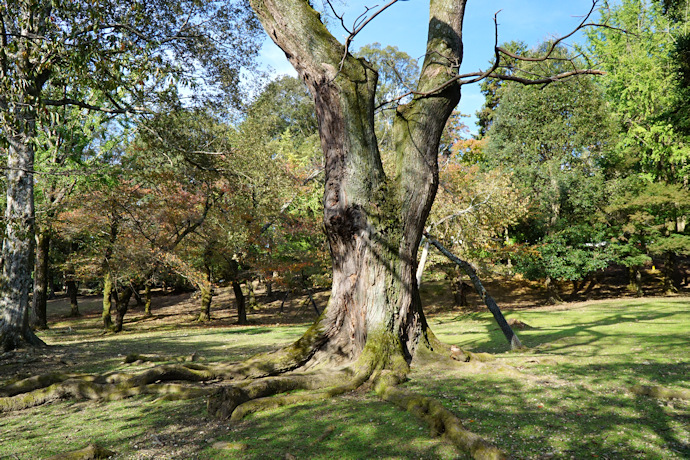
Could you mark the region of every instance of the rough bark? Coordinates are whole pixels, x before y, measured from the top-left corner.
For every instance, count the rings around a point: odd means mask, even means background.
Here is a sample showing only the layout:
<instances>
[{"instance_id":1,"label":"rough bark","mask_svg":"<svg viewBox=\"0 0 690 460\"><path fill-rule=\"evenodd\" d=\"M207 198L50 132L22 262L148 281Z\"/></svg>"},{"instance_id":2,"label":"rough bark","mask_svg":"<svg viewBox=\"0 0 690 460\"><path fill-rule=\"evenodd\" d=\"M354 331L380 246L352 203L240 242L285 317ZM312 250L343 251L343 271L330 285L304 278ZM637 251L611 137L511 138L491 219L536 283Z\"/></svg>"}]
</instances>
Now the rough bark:
<instances>
[{"instance_id":1,"label":"rough bark","mask_svg":"<svg viewBox=\"0 0 690 460\"><path fill-rule=\"evenodd\" d=\"M32 305L31 324L36 329L43 330L48 328L47 321L47 304L48 282L49 255L50 245L50 229L42 229L36 233L35 264L33 281L34 280Z\"/></svg>"},{"instance_id":2,"label":"rough bark","mask_svg":"<svg viewBox=\"0 0 690 460\"><path fill-rule=\"evenodd\" d=\"M34 203L33 184L34 150L30 141L35 135L35 115L30 103L16 109L15 115L20 122L13 133L7 133L8 147L6 178L7 194L7 203L5 213L6 228L2 248L2 272L0 280L0 349L11 350L26 344L39 345L44 343L33 334L29 327L29 295L31 282L32 258L34 235Z\"/></svg>"},{"instance_id":3,"label":"rough bark","mask_svg":"<svg viewBox=\"0 0 690 460\"><path fill-rule=\"evenodd\" d=\"M15 51L16 55L25 57L16 61L19 65L9 66L5 53L0 56L0 77L13 79L13 87L0 90L0 110L5 118L13 121L3 124L3 137L7 144L5 230L2 246L2 271L0 275L0 349L9 350L25 345L40 345L44 343L29 329L29 297L31 278L35 218L34 211L34 143L36 136L37 103L43 86L49 75L49 71L35 56L33 39L18 39ZM27 3L19 9L20 17L18 21L21 37L41 36L46 28L45 18L41 15L52 6Z\"/></svg>"},{"instance_id":4,"label":"rough bark","mask_svg":"<svg viewBox=\"0 0 690 460\"><path fill-rule=\"evenodd\" d=\"M449 115L459 100L459 86L450 83L443 91L426 96L415 96L411 102L398 107L393 128L395 149L398 153L395 177L389 178L384 173L374 131L374 97L378 74L363 60L352 57L330 34L307 2L288 0L257 1L252 4L269 35L285 53L310 90L315 100L326 173L324 200L324 224L333 262L333 285L329 303L320 320L323 342L320 352L352 361L360 356L371 339L391 341L390 352L400 351L409 362L419 344L429 344L415 275L418 244L438 185L437 151L441 132ZM417 90L427 92L437 88L454 76L462 57L461 28L465 2L436 1L431 4L428 47Z\"/></svg>"}]
</instances>

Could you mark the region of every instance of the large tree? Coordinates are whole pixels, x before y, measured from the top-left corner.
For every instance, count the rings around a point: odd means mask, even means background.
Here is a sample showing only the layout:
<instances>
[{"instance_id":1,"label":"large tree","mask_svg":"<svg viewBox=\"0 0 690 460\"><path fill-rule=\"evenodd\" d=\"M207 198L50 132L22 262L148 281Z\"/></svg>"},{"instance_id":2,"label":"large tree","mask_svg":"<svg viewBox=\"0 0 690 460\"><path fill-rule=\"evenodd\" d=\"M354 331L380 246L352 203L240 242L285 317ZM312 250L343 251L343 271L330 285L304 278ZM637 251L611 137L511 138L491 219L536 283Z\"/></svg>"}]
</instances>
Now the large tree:
<instances>
[{"instance_id":1,"label":"large tree","mask_svg":"<svg viewBox=\"0 0 690 460\"><path fill-rule=\"evenodd\" d=\"M370 19L361 20L344 45L337 41L322 22L320 14L305 0L252 0L252 5L269 36L281 47L314 98L325 167L324 214L323 222L333 264L333 284L328 306L316 322L297 342L272 353L258 355L238 365L223 366L163 367L133 377L119 376L100 386L83 381L99 395L160 380L179 379L243 378L239 382L218 391L208 402L209 413L234 419L263 408L328 397L369 384L380 396L415 413L476 458L503 458L502 452L462 427L459 420L438 402L400 390L396 384L405 379L413 359L451 355L451 348L435 339L425 319L416 282L417 250L438 186L438 155L440 140L447 120L460 99L460 87L492 75L507 51L497 46L494 66L484 72L458 75L462 57L462 26L466 0L432 0L426 53L412 98L396 106L392 137L396 157L394 174L384 172L374 126L375 100L378 72L367 60L350 55L347 44ZM528 83L543 84L591 70L569 70L557 76L510 77ZM472 355L455 349L453 356L462 360L472 359ZM375 18L380 11L370 10L368 18ZM284 394L300 389L308 392ZM543 60L554 50L547 50Z\"/></svg>"},{"instance_id":2,"label":"large tree","mask_svg":"<svg viewBox=\"0 0 690 460\"><path fill-rule=\"evenodd\" d=\"M50 114L49 108L69 105L116 114L136 112L153 95L174 95L177 83L193 85L201 79L212 87L217 95L238 93L228 90L238 84L240 68L255 51L252 42L255 29L253 17L243 5L209 0L160 0L127 4L116 1L94 2L86 1L20 0L0 3L0 148L7 151L6 179L7 183L6 224L2 250L3 267L0 282L0 348L8 350L25 343L36 344L41 343L28 327L28 304L31 276L34 229L34 161L38 130ZM95 97L81 97L90 93Z\"/></svg>"},{"instance_id":3,"label":"large tree","mask_svg":"<svg viewBox=\"0 0 690 460\"><path fill-rule=\"evenodd\" d=\"M393 125L393 144L396 155L394 175L385 174L375 132L374 117L378 72L367 60L353 56L331 34L309 2L298 0L256 0L251 3L269 36L283 50L314 97L322 148L325 160L324 226L330 249L333 268L333 282L330 300L325 312L298 342L273 354L257 357L245 363L243 374L266 376L320 364L345 365L339 373L307 378L297 375L279 378L263 396L295 388L336 387L328 390L330 394L356 387L371 379L382 396L396 400L404 399L393 385L405 378L412 360L431 352L449 352L447 348L433 337L424 316L415 276L419 242L438 187L438 152L440 139L448 118L459 101L461 84L477 81L493 73L505 51L497 46L495 66L487 71L459 76L458 69L462 61L462 25L466 1L431 1L427 50L411 100L397 105ZM232 417L237 417L262 405L279 403L280 399L244 402ZM228 391L229 412L246 397ZM560 77L537 78L515 77L526 83L548 83ZM483 443L459 442L472 449L490 449ZM561 77L587 71L567 70ZM358 30L352 30L347 44ZM285 397L281 401L292 401L295 397ZM451 423L445 428L452 432Z\"/></svg>"}]
</instances>

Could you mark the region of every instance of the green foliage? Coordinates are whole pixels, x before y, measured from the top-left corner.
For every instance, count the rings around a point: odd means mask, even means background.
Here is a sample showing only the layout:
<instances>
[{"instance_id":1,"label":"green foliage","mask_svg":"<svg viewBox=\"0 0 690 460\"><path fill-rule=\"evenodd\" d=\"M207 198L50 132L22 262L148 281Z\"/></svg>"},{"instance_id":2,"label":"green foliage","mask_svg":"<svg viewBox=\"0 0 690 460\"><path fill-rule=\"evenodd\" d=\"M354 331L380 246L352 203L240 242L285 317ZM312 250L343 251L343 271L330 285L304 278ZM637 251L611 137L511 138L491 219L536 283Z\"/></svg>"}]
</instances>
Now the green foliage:
<instances>
[{"instance_id":1,"label":"green foliage","mask_svg":"<svg viewBox=\"0 0 690 460\"><path fill-rule=\"evenodd\" d=\"M662 12L658 2L651 3L641 0L628 0L613 6L608 4L602 10L602 21L614 28L598 28L588 31L589 51L596 56L607 75L599 79L608 100L620 123L621 139L615 151L617 158L613 160L621 169L642 174L651 179L677 183L689 174L690 145L684 133L688 132L687 117L687 95L683 87L683 73L685 41L682 34L683 24L671 22Z\"/></svg>"},{"instance_id":2,"label":"green foliage","mask_svg":"<svg viewBox=\"0 0 690 460\"><path fill-rule=\"evenodd\" d=\"M503 81L496 78L488 78L480 82L480 91L485 97L484 103L480 109L476 114L478 120L477 124L479 128L479 138L485 138L493 122L495 111L501 99L501 89L503 85ZM519 56L527 55L529 51L527 43L512 41L507 43L503 43L501 47ZM503 64L496 72L502 75L509 75L515 73L515 60L505 56ZM491 64L496 62L492 60Z\"/></svg>"},{"instance_id":3,"label":"green foliage","mask_svg":"<svg viewBox=\"0 0 690 460\"><path fill-rule=\"evenodd\" d=\"M621 259L626 266L641 265L639 261L644 261L644 252L654 255L671 254L690 254L690 230L686 225L687 217L690 213L690 192L681 186L661 182L653 183L641 181L630 181L627 192L614 198L606 210L615 233Z\"/></svg>"}]
</instances>

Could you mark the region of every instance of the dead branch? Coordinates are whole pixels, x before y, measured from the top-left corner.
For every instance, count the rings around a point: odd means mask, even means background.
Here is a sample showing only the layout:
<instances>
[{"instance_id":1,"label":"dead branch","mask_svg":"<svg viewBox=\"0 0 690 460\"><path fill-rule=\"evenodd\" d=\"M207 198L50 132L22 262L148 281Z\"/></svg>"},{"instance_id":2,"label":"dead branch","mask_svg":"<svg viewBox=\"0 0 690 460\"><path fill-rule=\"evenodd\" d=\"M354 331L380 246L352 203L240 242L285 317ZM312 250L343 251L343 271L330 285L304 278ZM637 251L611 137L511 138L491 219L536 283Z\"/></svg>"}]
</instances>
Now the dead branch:
<instances>
[{"instance_id":1,"label":"dead branch","mask_svg":"<svg viewBox=\"0 0 690 460\"><path fill-rule=\"evenodd\" d=\"M480 297L488 307L509 343L512 349L519 349L523 347L519 339L505 319L500 309L493 298L490 296L479 279L473 267L467 262L460 259L449 251L439 242L433 238L424 230L424 237L444 255L462 269L471 279L476 290Z\"/></svg>"}]
</instances>

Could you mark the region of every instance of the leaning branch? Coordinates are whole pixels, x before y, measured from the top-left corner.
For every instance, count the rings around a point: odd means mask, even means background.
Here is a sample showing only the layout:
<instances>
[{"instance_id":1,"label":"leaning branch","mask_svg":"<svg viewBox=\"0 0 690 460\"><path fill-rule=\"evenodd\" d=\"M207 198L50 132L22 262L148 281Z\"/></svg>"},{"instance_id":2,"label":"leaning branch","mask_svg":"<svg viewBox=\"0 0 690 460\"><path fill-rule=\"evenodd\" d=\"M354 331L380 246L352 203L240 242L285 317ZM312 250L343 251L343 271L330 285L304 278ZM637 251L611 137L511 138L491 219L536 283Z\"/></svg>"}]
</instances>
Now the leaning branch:
<instances>
[{"instance_id":1,"label":"leaning branch","mask_svg":"<svg viewBox=\"0 0 690 460\"><path fill-rule=\"evenodd\" d=\"M522 348L521 342L505 319L500 309L493 298L487 292L478 277L473 267L467 262L460 259L449 251L439 242L433 238L425 231L424 235L428 242L435 246L440 252L457 265L469 276L477 292L492 314L509 343L512 349L517 349Z\"/></svg>"}]
</instances>

